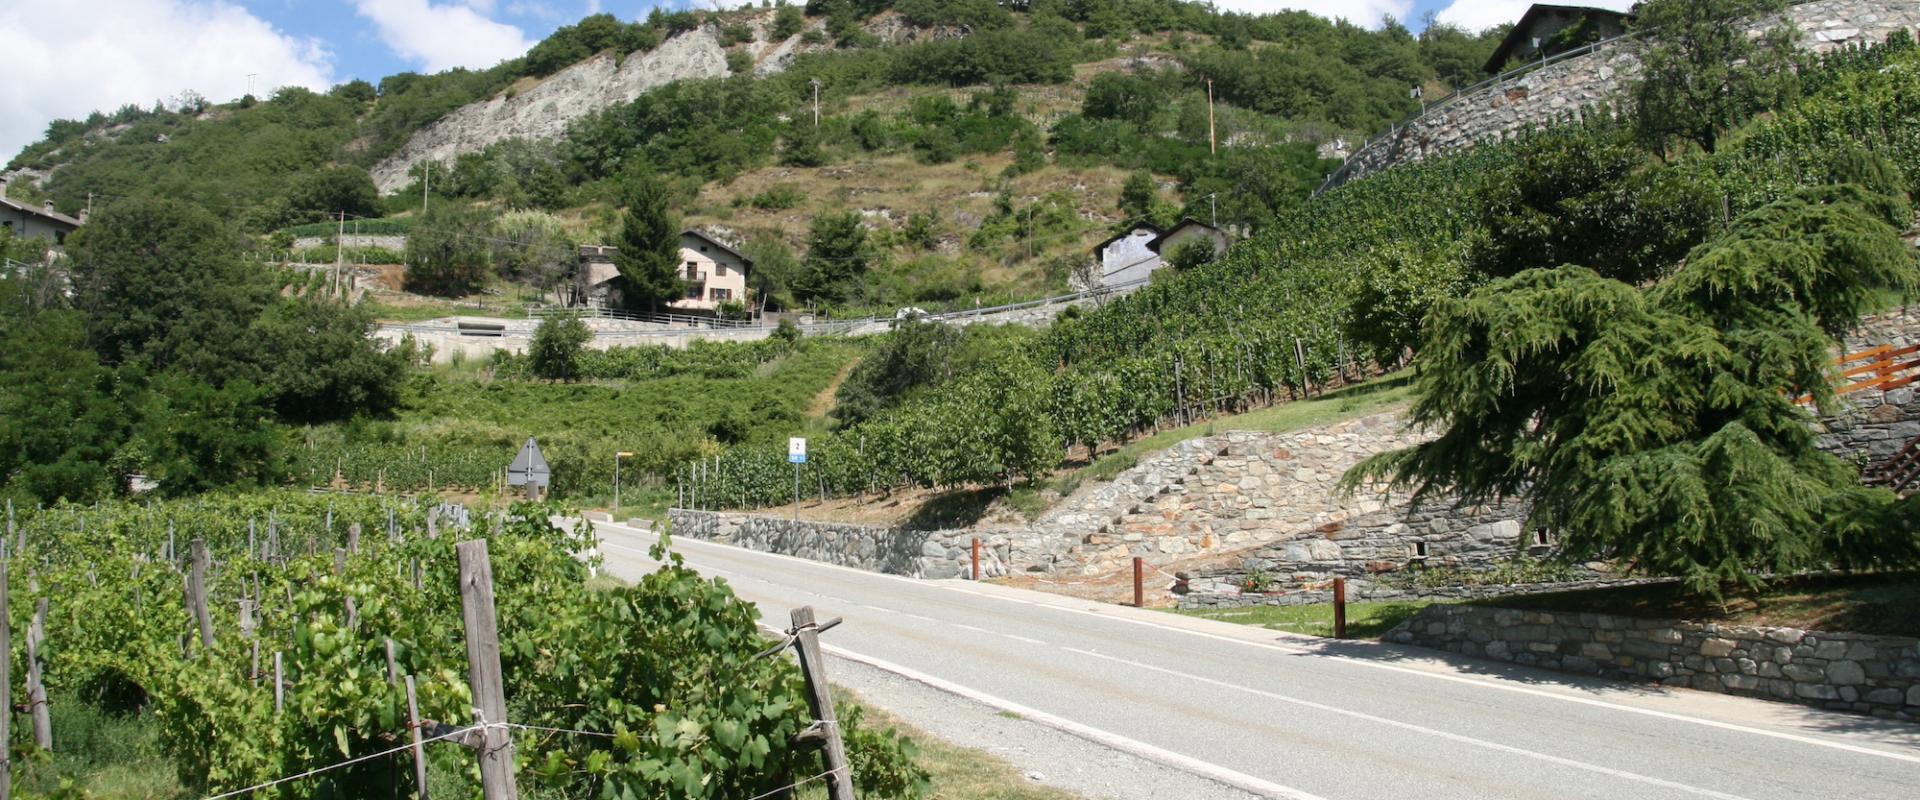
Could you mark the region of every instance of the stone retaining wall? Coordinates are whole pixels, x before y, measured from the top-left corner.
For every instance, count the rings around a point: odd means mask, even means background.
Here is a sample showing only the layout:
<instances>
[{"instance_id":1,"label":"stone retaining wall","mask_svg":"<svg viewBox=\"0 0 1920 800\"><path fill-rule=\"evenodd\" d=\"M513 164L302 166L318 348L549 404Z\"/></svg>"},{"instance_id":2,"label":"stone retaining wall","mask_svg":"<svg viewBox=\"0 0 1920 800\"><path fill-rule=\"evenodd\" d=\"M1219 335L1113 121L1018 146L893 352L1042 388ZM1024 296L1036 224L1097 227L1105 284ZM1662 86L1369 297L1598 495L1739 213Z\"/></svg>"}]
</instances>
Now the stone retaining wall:
<instances>
[{"instance_id":1,"label":"stone retaining wall","mask_svg":"<svg viewBox=\"0 0 1920 800\"><path fill-rule=\"evenodd\" d=\"M1385 640L1555 670L1793 702L1905 720L1920 720L1920 641L1912 638L1639 619L1600 614L1528 611L1468 605L1431 605L1387 634Z\"/></svg>"},{"instance_id":2,"label":"stone retaining wall","mask_svg":"<svg viewBox=\"0 0 1920 800\"><path fill-rule=\"evenodd\" d=\"M934 579L965 577L971 568L971 540L978 536L982 541L982 568L987 578L1008 575L1008 563L1019 547L1015 537L1000 533L961 530L914 531L822 521L812 521L768 516L671 509L668 514L672 535L695 538L877 572Z\"/></svg>"},{"instance_id":3,"label":"stone retaining wall","mask_svg":"<svg viewBox=\"0 0 1920 800\"><path fill-rule=\"evenodd\" d=\"M1369 142L1347 160L1345 179L1349 181L1394 165L1471 147L1483 141L1505 138L1523 130L1577 120L1587 113L1612 114L1620 92L1639 74L1640 61L1629 41L1541 67L1432 107L1388 135ZM1880 42L1896 30L1913 30L1920 25L1920 3L1915 0L1823 0L1795 5L1786 14L1803 32L1803 46L1814 51ZM1750 25L1753 31L1777 26L1778 17Z\"/></svg>"}]
</instances>

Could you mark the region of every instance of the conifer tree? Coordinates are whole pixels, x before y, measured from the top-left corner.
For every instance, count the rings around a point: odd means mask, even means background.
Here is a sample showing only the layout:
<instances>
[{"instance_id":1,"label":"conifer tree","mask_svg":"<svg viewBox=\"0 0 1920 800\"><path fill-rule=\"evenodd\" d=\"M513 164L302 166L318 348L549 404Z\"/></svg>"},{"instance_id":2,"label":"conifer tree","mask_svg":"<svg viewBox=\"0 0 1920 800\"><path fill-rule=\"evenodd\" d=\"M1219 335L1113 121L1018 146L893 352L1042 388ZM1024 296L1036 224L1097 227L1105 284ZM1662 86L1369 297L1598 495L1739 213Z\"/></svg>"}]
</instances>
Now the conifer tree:
<instances>
[{"instance_id":1,"label":"conifer tree","mask_svg":"<svg viewBox=\"0 0 1920 800\"><path fill-rule=\"evenodd\" d=\"M637 173L628 179L624 199L626 209L616 243L619 251L613 260L623 279L623 296L627 305L657 310L663 304L679 298L685 290L679 271L679 227L669 208L666 186L655 176L648 173Z\"/></svg>"}]
</instances>

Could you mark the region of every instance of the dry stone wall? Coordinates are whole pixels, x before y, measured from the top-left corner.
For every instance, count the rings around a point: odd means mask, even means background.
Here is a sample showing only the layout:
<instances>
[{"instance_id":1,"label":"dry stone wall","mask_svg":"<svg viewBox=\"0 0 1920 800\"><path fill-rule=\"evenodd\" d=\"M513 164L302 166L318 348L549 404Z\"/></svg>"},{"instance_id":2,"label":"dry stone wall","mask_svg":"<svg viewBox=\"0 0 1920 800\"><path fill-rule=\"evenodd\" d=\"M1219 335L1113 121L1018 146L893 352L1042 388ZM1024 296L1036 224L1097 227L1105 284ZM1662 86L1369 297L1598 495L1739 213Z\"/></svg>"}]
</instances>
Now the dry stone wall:
<instances>
[{"instance_id":1,"label":"dry stone wall","mask_svg":"<svg viewBox=\"0 0 1920 800\"><path fill-rule=\"evenodd\" d=\"M1619 93L1637 76L1641 65L1631 42L1622 42L1582 56L1571 57L1478 89L1427 109L1423 115L1368 143L1352 155L1343 169L1344 180L1352 180L1391 166L1470 147L1490 139L1503 139L1528 129L1578 120L1587 113L1614 114ZM1920 29L1920 0L1819 0L1790 7L1786 16L1804 32L1803 45L1815 51L1884 41L1892 31ZM1757 31L1778 25L1778 17L1751 26Z\"/></svg>"},{"instance_id":2,"label":"dry stone wall","mask_svg":"<svg viewBox=\"0 0 1920 800\"><path fill-rule=\"evenodd\" d=\"M1527 611L1466 605L1431 605L1386 635L1385 640L1549 669L1794 702L1906 720L1920 720L1920 641L1913 638L1810 631L1791 628L1729 626L1566 612Z\"/></svg>"},{"instance_id":3,"label":"dry stone wall","mask_svg":"<svg viewBox=\"0 0 1920 800\"><path fill-rule=\"evenodd\" d=\"M734 514L671 508L668 515L672 534L878 572L933 579L964 577L971 571L971 540L978 536L982 541L982 570L988 578L1008 575L1008 563L1014 556L1014 539L1004 534L964 530L920 531L758 515Z\"/></svg>"}]
</instances>

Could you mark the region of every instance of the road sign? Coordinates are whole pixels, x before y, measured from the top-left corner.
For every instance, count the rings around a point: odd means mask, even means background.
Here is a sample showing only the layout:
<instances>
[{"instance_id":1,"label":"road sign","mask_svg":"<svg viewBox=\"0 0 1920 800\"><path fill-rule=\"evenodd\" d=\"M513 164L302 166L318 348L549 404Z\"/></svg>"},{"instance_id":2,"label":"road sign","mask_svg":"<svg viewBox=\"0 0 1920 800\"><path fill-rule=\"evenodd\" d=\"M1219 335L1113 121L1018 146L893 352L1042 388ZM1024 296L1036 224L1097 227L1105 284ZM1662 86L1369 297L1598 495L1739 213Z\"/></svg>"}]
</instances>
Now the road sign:
<instances>
[{"instance_id":1,"label":"road sign","mask_svg":"<svg viewBox=\"0 0 1920 800\"><path fill-rule=\"evenodd\" d=\"M543 490L550 487L551 477L550 468L534 438L530 437L510 464L507 471L507 484L514 486L523 486L530 485Z\"/></svg>"},{"instance_id":2,"label":"road sign","mask_svg":"<svg viewBox=\"0 0 1920 800\"><path fill-rule=\"evenodd\" d=\"M807 439L800 437L791 437L789 441L789 447L788 462L796 464L807 463Z\"/></svg>"}]
</instances>

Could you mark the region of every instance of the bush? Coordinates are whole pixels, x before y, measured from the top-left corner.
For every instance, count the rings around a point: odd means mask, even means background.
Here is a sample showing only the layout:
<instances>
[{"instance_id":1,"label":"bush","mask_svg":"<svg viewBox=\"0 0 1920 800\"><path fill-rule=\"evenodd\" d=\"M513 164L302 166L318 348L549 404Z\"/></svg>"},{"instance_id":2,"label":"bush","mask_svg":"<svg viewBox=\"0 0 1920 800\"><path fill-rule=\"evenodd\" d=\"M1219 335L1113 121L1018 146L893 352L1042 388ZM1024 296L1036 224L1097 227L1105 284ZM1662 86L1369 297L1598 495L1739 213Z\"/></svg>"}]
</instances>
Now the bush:
<instances>
[{"instance_id":1,"label":"bush","mask_svg":"<svg viewBox=\"0 0 1920 800\"><path fill-rule=\"evenodd\" d=\"M529 349L530 367L535 376L548 380L574 381L581 377L580 357L594 333L574 314L562 314L545 317L538 327Z\"/></svg>"}]
</instances>

